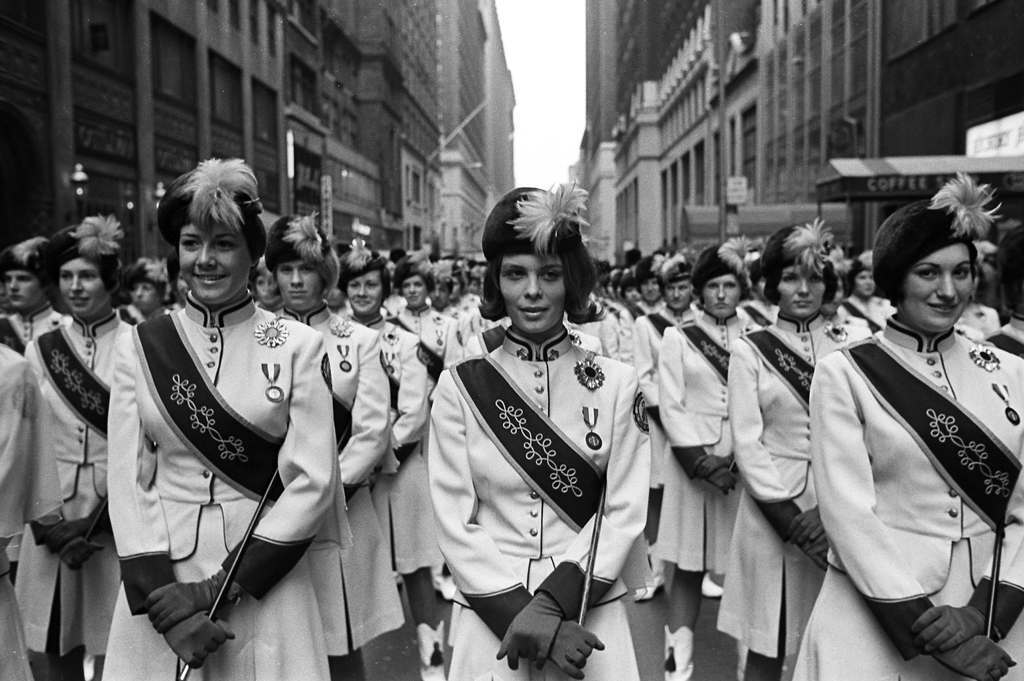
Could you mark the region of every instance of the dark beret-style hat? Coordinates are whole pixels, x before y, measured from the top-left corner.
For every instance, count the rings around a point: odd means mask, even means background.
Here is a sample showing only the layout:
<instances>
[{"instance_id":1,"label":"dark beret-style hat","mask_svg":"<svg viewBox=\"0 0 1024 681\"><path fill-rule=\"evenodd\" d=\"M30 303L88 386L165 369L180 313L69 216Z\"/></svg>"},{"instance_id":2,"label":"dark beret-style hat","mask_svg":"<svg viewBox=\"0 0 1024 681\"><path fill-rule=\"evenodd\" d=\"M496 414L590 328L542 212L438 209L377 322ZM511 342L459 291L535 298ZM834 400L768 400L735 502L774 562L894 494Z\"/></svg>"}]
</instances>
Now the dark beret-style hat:
<instances>
[{"instance_id":1,"label":"dark beret-style hat","mask_svg":"<svg viewBox=\"0 0 1024 681\"><path fill-rule=\"evenodd\" d=\"M482 240L482 250L486 259L491 262L504 255L536 253L541 254L563 254L583 247L581 229L587 225L582 215L586 208L587 192L573 185L563 184L549 192L531 187L519 187L505 194L492 209L485 222Z\"/></svg>"}]
</instances>

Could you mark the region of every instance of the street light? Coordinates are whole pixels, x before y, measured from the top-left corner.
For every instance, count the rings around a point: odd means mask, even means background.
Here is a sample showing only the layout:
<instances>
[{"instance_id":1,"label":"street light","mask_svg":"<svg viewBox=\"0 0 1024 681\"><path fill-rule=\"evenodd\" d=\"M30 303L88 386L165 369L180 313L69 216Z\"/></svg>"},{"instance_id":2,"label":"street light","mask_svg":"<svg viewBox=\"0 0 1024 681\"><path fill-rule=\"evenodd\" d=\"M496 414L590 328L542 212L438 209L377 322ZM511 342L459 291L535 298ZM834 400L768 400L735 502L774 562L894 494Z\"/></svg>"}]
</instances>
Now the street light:
<instances>
[{"instance_id":1,"label":"street light","mask_svg":"<svg viewBox=\"0 0 1024 681\"><path fill-rule=\"evenodd\" d=\"M84 203L87 192L89 177L81 163L75 163L69 179L74 191L77 209L77 214L78 220L83 220L83 215Z\"/></svg>"},{"instance_id":2,"label":"street light","mask_svg":"<svg viewBox=\"0 0 1024 681\"><path fill-rule=\"evenodd\" d=\"M160 203L166 194L166 190L163 181L158 181L155 186L153 196L157 206L158 207Z\"/></svg>"}]
</instances>

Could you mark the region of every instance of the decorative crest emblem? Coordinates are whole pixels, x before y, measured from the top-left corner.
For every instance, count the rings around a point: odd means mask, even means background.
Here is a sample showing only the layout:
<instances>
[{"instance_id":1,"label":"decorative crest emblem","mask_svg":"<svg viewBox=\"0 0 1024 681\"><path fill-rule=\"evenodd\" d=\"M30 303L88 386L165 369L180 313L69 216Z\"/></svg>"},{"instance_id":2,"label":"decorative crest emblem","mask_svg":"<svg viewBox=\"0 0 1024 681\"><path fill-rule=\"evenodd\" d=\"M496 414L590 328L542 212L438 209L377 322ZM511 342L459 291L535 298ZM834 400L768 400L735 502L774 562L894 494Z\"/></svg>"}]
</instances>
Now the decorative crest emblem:
<instances>
[{"instance_id":1,"label":"decorative crest emblem","mask_svg":"<svg viewBox=\"0 0 1024 681\"><path fill-rule=\"evenodd\" d=\"M1000 367L1000 360L991 347L976 344L969 350L969 356L975 364L988 372L992 372Z\"/></svg>"},{"instance_id":2,"label":"decorative crest emblem","mask_svg":"<svg viewBox=\"0 0 1024 681\"><path fill-rule=\"evenodd\" d=\"M575 375L579 383L591 391L595 391L603 385L605 380L605 375L602 369L594 360L594 353L588 352L584 359L578 361L574 368Z\"/></svg>"},{"instance_id":3,"label":"decorative crest emblem","mask_svg":"<svg viewBox=\"0 0 1024 681\"><path fill-rule=\"evenodd\" d=\"M352 335L354 326L350 319L344 318L335 318L331 320L329 327L331 333L341 338L347 338Z\"/></svg>"},{"instance_id":4,"label":"decorative crest emblem","mask_svg":"<svg viewBox=\"0 0 1024 681\"><path fill-rule=\"evenodd\" d=\"M272 348L277 348L283 345L287 340L289 335L289 331L287 327L281 319L276 317L274 319L262 321L255 326L254 335L259 344L265 346Z\"/></svg>"},{"instance_id":5,"label":"decorative crest emblem","mask_svg":"<svg viewBox=\"0 0 1024 681\"><path fill-rule=\"evenodd\" d=\"M848 339L848 333L845 327L839 324L833 323L829 323L825 328L826 335L833 341L837 343L845 343Z\"/></svg>"}]
</instances>

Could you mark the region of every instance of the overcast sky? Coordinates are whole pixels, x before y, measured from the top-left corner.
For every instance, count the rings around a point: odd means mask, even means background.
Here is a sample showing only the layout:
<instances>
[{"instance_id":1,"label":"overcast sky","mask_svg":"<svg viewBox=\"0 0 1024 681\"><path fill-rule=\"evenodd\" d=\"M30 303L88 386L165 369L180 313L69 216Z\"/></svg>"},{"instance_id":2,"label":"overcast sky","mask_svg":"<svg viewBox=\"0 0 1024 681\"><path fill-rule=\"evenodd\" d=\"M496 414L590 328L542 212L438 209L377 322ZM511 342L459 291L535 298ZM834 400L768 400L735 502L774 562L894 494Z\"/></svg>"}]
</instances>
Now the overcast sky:
<instances>
[{"instance_id":1,"label":"overcast sky","mask_svg":"<svg viewBox=\"0 0 1024 681\"><path fill-rule=\"evenodd\" d=\"M514 120L515 130L515 176L517 185L529 185L545 188L568 179L568 167L578 160L580 141L585 125L585 0L496 0L508 65L513 77L516 101Z\"/></svg>"}]
</instances>

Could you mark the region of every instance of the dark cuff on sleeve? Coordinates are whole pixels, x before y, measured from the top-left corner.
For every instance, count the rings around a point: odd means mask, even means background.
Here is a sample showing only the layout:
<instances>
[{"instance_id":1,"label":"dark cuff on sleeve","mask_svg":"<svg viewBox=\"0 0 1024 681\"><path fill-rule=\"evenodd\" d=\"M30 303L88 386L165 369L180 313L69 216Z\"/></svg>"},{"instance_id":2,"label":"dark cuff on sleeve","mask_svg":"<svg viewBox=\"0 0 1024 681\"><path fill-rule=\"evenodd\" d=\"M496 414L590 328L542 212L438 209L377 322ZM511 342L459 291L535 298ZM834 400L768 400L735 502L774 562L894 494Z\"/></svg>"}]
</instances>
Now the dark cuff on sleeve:
<instances>
[{"instance_id":1,"label":"dark cuff on sleeve","mask_svg":"<svg viewBox=\"0 0 1024 681\"><path fill-rule=\"evenodd\" d=\"M649 417L659 428L662 427L662 422L660 416L660 408L657 406L652 406L648 405L646 409Z\"/></svg>"},{"instance_id":2,"label":"dark cuff on sleeve","mask_svg":"<svg viewBox=\"0 0 1024 681\"><path fill-rule=\"evenodd\" d=\"M36 521L30 521L29 525L32 531L34 542L36 545L40 545L44 544L47 535L60 521L54 523L46 524Z\"/></svg>"},{"instance_id":3,"label":"dark cuff on sleeve","mask_svg":"<svg viewBox=\"0 0 1024 681\"><path fill-rule=\"evenodd\" d=\"M418 442L414 442L401 445L394 449L394 453L396 458L401 465L413 452Z\"/></svg>"},{"instance_id":4,"label":"dark cuff on sleeve","mask_svg":"<svg viewBox=\"0 0 1024 681\"><path fill-rule=\"evenodd\" d=\"M695 479L699 464L708 456L703 447L677 447L673 446L671 449L672 453L677 461L689 478Z\"/></svg>"},{"instance_id":5,"label":"dark cuff on sleeve","mask_svg":"<svg viewBox=\"0 0 1024 681\"><path fill-rule=\"evenodd\" d=\"M484 622L499 640L503 639L508 627L517 614L529 603L532 598L525 586L519 585L512 589L499 593L482 596L463 595L472 609Z\"/></svg>"},{"instance_id":6,"label":"dark cuff on sleeve","mask_svg":"<svg viewBox=\"0 0 1024 681\"><path fill-rule=\"evenodd\" d=\"M247 593L255 598L260 599L288 573L301 558L312 542L312 539L290 543L275 543L253 536L242 557L234 581ZM223 561L222 566L226 572L230 572L230 567L241 545L234 548Z\"/></svg>"},{"instance_id":7,"label":"dark cuff on sleeve","mask_svg":"<svg viewBox=\"0 0 1024 681\"><path fill-rule=\"evenodd\" d=\"M127 600L131 614L138 615L147 612L144 606L146 600L152 591L164 585L176 582L169 555L165 553L160 553L120 559L120 565L121 575Z\"/></svg>"},{"instance_id":8,"label":"dark cuff on sleeve","mask_svg":"<svg viewBox=\"0 0 1024 681\"><path fill-rule=\"evenodd\" d=\"M876 619L903 658L907 660L911 659L918 655L920 651L914 646L914 635L911 630L912 625L922 614L933 606L929 598L921 596L910 600L902 601L878 601L865 597L865 602L874 615Z\"/></svg>"},{"instance_id":9,"label":"dark cuff on sleeve","mask_svg":"<svg viewBox=\"0 0 1024 681\"><path fill-rule=\"evenodd\" d=\"M778 502L764 502L755 500L755 502L762 512L768 522L783 541L788 541L790 534L790 529L793 519L801 513L800 509L794 501L790 500Z\"/></svg>"},{"instance_id":10,"label":"dark cuff on sleeve","mask_svg":"<svg viewBox=\"0 0 1024 681\"><path fill-rule=\"evenodd\" d=\"M996 594L996 604L993 622L995 630L996 640L1003 638L1012 628L1024 607L1024 592L1021 588L1006 582L1000 582ZM974 607L981 612L987 622L991 589L991 578L985 577L980 582L969 600L968 605Z\"/></svg>"},{"instance_id":11,"label":"dark cuff on sleeve","mask_svg":"<svg viewBox=\"0 0 1024 681\"><path fill-rule=\"evenodd\" d=\"M576 620L580 611L585 574L581 567L576 562L561 562L550 575L538 586L537 591L547 593L559 606L565 619ZM588 600L590 607L598 602L608 591L615 582L602 579L595 576L591 584L591 589Z\"/></svg>"},{"instance_id":12,"label":"dark cuff on sleeve","mask_svg":"<svg viewBox=\"0 0 1024 681\"><path fill-rule=\"evenodd\" d=\"M112 534L112 526L110 520L108 504L104 501L96 508L90 516L90 526L91 530L90 538L101 534Z\"/></svg>"}]
</instances>

